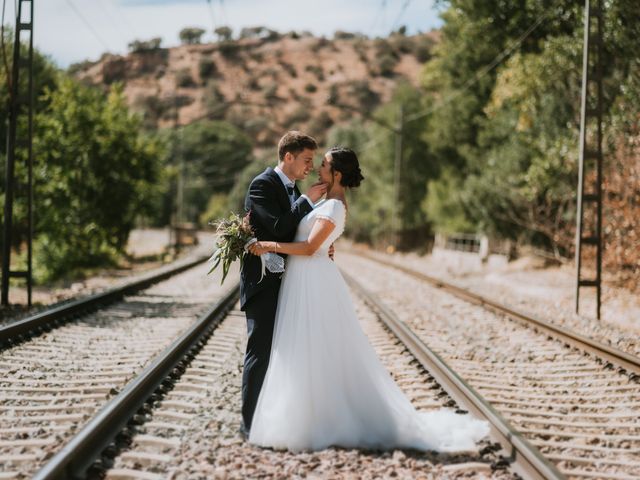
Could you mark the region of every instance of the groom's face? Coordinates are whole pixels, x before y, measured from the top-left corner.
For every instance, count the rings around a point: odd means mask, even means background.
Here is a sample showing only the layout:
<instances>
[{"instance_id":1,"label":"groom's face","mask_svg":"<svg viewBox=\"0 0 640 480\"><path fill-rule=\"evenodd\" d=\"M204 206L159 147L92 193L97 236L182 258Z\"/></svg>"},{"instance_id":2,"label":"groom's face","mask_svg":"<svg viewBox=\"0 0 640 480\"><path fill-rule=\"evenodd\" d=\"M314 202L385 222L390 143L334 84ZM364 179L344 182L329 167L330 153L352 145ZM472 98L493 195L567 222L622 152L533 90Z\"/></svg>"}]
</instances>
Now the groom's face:
<instances>
[{"instance_id":1,"label":"groom's face","mask_svg":"<svg viewBox=\"0 0 640 480\"><path fill-rule=\"evenodd\" d=\"M287 152L288 159L284 159L289 163L290 173L294 176L295 180L302 180L306 178L309 173L313 170L313 161L315 150L305 149L303 151L294 156L293 154Z\"/></svg>"}]
</instances>

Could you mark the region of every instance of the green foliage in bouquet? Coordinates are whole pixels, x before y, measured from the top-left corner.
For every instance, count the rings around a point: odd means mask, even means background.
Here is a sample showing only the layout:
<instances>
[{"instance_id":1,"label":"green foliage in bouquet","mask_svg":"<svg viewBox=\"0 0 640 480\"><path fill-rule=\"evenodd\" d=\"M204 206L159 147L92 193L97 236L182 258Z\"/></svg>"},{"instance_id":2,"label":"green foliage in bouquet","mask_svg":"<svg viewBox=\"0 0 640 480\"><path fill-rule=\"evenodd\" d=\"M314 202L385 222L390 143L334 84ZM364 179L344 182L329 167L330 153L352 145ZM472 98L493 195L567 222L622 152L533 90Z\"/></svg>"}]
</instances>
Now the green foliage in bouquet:
<instances>
[{"instance_id":1,"label":"green foliage in bouquet","mask_svg":"<svg viewBox=\"0 0 640 480\"><path fill-rule=\"evenodd\" d=\"M228 218L222 218L212 224L216 227L217 238L216 243L216 249L210 260L214 262L212 267L208 273L212 273L222 262L223 273L221 283L225 280L232 263L239 259L241 267L244 259L244 245L255 236L249 221L249 214L243 217L233 212Z\"/></svg>"}]
</instances>

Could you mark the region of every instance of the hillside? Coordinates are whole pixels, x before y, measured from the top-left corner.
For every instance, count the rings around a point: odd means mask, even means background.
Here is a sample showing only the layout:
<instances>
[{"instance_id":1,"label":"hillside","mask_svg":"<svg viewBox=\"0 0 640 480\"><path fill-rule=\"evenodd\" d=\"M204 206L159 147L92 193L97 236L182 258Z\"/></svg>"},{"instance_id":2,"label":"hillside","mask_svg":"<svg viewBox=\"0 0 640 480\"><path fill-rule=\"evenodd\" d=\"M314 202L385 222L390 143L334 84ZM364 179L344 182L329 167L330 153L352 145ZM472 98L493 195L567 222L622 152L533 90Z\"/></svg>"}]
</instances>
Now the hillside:
<instances>
[{"instance_id":1,"label":"hillside","mask_svg":"<svg viewBox=\"0 0 640 480\"><path fill-rule=\"evenodd\" d=\"M321 138L332 124L351 119L360 112L369 111L389 99L396 85L403 81L417 84L421 66L429 57L438 36L435 32L413 36L396 33L387 38L372 39L343 32L330 39L292 33L285 36L271 32L267 38L245 38L206 44L183 45L171 48L162 48L142 42L127 56L105 55L97 62L84 64L73 69L77 77L93 85L106 85L121 81L131 107L144 115L146 126L150 128L172 127L176 121L184 125L204 117L226 120L240 127L254 139L257 147L271 146L281 132L294 128L304 129Z\"/></svg>"}]
</instances>

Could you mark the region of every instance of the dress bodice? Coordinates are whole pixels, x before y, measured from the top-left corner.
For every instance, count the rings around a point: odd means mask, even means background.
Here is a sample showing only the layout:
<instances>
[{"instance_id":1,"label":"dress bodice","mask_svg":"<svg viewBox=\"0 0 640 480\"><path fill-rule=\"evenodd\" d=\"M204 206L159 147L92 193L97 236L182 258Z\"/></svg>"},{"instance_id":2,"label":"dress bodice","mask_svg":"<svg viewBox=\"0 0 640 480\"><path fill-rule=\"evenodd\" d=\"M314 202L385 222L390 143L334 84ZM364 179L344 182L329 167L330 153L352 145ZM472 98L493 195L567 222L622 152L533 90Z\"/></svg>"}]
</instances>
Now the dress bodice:
<instances>
[{"instance_id":1,"label":"dress bodice","mask_svg":"<svg viewBox=\"0 0 640 480\"><path fill-rule=\"evenodd\" d=\"M346 208L342 201L335 199L328 199L320 201L316 204L313 210L302 219L298 226L294 242L307 240L315 222L319 218L330 220L336 227L313 256L327 256L330 245L336 241L341 236L344 231L346 218Z\"/></svg>"}]
</instances>

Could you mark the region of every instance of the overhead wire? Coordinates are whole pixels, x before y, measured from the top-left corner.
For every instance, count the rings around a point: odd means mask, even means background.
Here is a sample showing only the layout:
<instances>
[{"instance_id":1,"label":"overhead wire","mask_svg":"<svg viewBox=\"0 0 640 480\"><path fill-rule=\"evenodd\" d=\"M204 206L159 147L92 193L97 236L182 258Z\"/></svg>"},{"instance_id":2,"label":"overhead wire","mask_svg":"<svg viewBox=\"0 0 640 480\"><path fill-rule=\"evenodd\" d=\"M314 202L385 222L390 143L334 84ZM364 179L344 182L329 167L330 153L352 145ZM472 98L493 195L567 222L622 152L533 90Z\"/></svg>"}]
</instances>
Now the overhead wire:
<instances>
[{"instance_id":1,"label":"overhead wire","mask_svg":"<svg viewBox=\"0 0 640 480\"><path fill-rule=\"evenodd\" d=\"M139 32L137 30L131 23L128 19L124 11L122 11L116 0L110 0L109 3L113 5L114 9L117 10L119 16L126 25L128 30L136 36L137 36Z\"/></svg>"},{"instance_id":2,"label":"overhead wire","mask_svg":"<svg viewBox=\"0 0 640 480\"><path fill-rule=\"evenodd\" d=\"M399 23L406 11L412 0L405 0L398 15L397 15L396 19L392 24L390 31L391 32L395 31Z\"/></svg>"},{"instance_id":3,"label":"overhead wire","mask_svg":"<svg viewBox=\"0 0 640 480\"><path fill-rule=\"evenodd\" d=\"M73 4L71 0L66 0L68 4L74 12L81 20L89 30L94 36L102 45L107 51L111 50L109 46L102 38L88 21L83 15L77 7Z\"/></svg>"},{"instance_id":4,"label":"overhead wire","mask_svg":"<svg viewBox=\"0 0 640 480\"><path fill-rule=\"evenodd\" d=\"M227 16L224 0L219 0L220 8L224 24L227 25L228 25L229 21Z\"/></svg>"},{"instance_id":5,"label":"overhead wire","mask_svg":"<svg viewBox=\"0 0 640 480\"><path fill-rule=\"evenodd\" d=\"M375 29L379 22L379 19L383 19L384 17L384 12L386 9L387 0L382 0L379 7L376 11L376 15L375 15L372 23L368 31L374 33Z\"/></svg>"},{"instance_id":6,"label":"overhead wire","mask_svg":"<svg viewBox=\"0 0 640 480\"><path fill-rule=\"evenodd\" d=\"M212 0L206 0L209 6L210 13L211 17L212 27L212 33L214 33L217 27L216 21L215 18L215 14L213 5Z\"/></svg>"},{"instance_id":7,"label":"overhead wire","mask_svg":"<svg viewBox=\"0 0 640 480\"><path fill-rule=\"evenodd\" d=\"M125 38L128 36L133 37L132 32L126 32L121 28L121 23L117 21L109 10L103 2L103 0L98 0L99 9L100 7L105 14L105 15L114 26L117 31Z\"/></svg>"}]
</instances>

